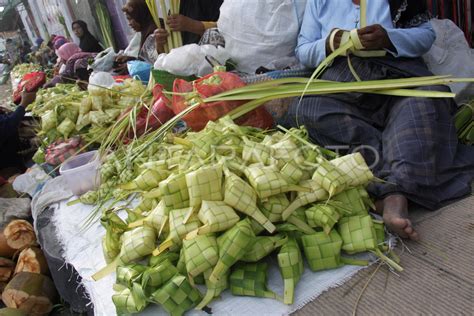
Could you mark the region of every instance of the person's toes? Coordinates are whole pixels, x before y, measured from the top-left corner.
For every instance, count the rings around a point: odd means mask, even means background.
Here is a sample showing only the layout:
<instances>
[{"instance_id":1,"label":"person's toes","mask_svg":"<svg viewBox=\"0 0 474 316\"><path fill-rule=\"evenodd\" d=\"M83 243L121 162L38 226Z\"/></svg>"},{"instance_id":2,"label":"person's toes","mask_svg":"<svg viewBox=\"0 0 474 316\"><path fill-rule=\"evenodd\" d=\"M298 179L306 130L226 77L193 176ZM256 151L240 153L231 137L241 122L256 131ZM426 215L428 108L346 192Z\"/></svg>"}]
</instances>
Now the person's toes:
<instances>
[{"instance_id":1,"label":"person's toes","mask_svg":"<svg viewBox=\"0 0 474 316\"><path fill-rule=\"evenodd\" d=\"M403 238L407 238L408 234L405 232L405 228L407 228L408 224L407 219L402 218L398 217L393 217L386 219L385 222L389 229Z\"/></svg>"},{"instance_id":2,"label":"person's toes","mask_svg":"<svg viewBox=\"0 0 474 316\"><path fill-rule=\"evenodd\" d=\"M414 233L414 230L412 226L408 225L404 230L404 232L408 235L410 235Z\"/></svg>"}]
</instances>

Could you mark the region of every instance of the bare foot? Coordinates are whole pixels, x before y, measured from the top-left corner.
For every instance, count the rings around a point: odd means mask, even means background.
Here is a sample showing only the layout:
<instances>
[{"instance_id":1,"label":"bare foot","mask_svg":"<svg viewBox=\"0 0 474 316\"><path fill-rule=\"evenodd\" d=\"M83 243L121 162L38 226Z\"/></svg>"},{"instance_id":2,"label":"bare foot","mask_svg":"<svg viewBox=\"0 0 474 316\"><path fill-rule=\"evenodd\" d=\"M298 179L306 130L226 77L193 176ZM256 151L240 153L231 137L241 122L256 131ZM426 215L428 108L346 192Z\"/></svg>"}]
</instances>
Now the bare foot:
<instances>
[{"instance_id":1,"label":"bare foot","mask_svg":"<svg viewBox=\"0 0 474 316\"><path fill-rule=\"evenodd\" d=\"M408 218L408 200L403 195L397 194L386 196L386 198L383 201L383 219L388 228L393 232L399 235L400 237L415 240L419 239L418 233L414 230L411 222Z\"/></svg>"}]
</instances>

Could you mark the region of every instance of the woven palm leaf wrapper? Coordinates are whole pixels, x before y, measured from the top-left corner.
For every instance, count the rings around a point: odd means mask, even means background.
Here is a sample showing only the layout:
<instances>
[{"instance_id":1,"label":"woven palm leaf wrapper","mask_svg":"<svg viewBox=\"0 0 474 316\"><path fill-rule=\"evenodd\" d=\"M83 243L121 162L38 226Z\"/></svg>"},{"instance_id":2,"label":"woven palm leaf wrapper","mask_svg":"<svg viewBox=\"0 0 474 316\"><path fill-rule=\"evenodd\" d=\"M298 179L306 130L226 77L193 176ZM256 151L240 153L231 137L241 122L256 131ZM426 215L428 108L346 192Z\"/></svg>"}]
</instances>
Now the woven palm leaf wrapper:
<instances>
[{"instance_id":1,"label":"woven palm leaf wrapper","mask_svg":"<svg viewBox=\"0 0 474 316\"><path fill-rule=\"evenodd\" d=\"M126 288L118 292L112 296L112 300L116 308L117 315L127 315L140 312L144 310L148 303L144 292L141 287L138 283L133 283L131 289Z\"/></svg>"},{"instance_id":2,"label":"woven palm leaf wrapper","mask_svg":"<svg viewBox=\"0 0 474 316\"><path fill-rule=\"evenodd\" d=\"M285 194L280 194L269 197L265 202L261 202L261 209L263 214L273 223L282 221L282 214L285 209L290 205L290 202Z\"/></svg>"},{"instance_id":3,"label":"woven palm leaf wrapper","mask_svg":"<svg viewBox=\"0 0 474 316\"><path fill-rule=\"evenodd\" d=\"M186 174L186 182L188 187L189 199L189 206L198 208L203 200L210 201L222 201L222 165L216 165L214 166L202 167L195 171Z\"/></svg>"},{"instance_id":4,"label":"woven palm leaf wrapper","mask_svg":"<svg viewBox=\"0 0 474 316\"><path fill-rule=\"evenodd\" d=\"M165 203L162 199L155 208L151 211L149 215L147 215L143 222L143 224L148 226L154 228L159 238L163 233L167 233L169 232L168 220L170 209L166 207Z\"/></svg>"},{"instance_id":5,"label":"woven palm leaf wrapper","mask_svg":"<svg viewBox=\"0 0 474 316\"><path fill-rule=\"evenodd\" d=\"M280 269L281 274L284 281L284 298L283 302L289 305L293 304L294 300L294 293L296 285L299 281L304 270L303 260L300 249L297 242L295 238L291 237L286 240L286 242L280 249L278 256L278 262Z\"/></svg>"},{"instance_id":6,"label":"woven palm leaf wrapper","mask_svg":"<svg viewBox=\"0 0 474 316\"><path fill-rule=\"evenodd\" d=\"M184 249L185 248L181 247L180 252L179 259L176 265L177 268L179 273L186 276L187 274L186 266L186 262L184 254Z\"/></svg>"},{"instance_id":7,"label":"woven palm leaf wrapper","mask_svg":"<svg viewBox=\"0 0 474 316\"><path fill-rule=\"evenodd\" d=\"M137 190L148 191L152 189L156 188L161 181L166 179L171 173L167 170L158 170L148 169L141 172L132 182L125 184L119 186L120 189L129 190Z\"/></svg>"},{"instance_id":8,"label":"woven palm leaf wrapper","mask_svg":"<svg viewBox=\"0 0 474 316\"><path fill-rule=\"evenodd\" d=\"M244 219L236 224L234 227L218 238L219 254L219 259L209 278L210 281L216 283L220 280L232 266L244 256L247 250L255 239L255 235L253 231L249 219Z\"/></svg>"},{"instance_id":9,"label":"woven palm leaf wrapper","mask_svg":"<svg viewBox=\"0 0 474 316\"><path fill-rule=\"evenodd\" d=\"M387 251L390 249L389 248L385 240L385 230L383 221L381 221L373 220L373 223L376 236L377 244L377 245L381 251Z\"/></svg>"},{"instance_id":10,"label":"woven palm leaf wrapper","mask_svg":"<svg viewBox=\"0 0 474 316\"><path fill-rule=\"evenodd\" d=\"M186 266L187 273L192 279L203 273L208 270L212 269L216 265L219 258L218 248L217 241L216 237L212 235L201 235L189 240L183 240L183 249Z\"/></svg>"},{"instance_id":11,"label":"woven palm leaf wrapper","mask_svg":"<svg viewBox=\"0 0 474 316\"><path fill-rule=\"evenodd\" d=\"M169 216L169 234L165 241L162 242L159 246L153 253L154 256L158 256L162 252L168 249L173 250L182 245L182 240L188 233L197 229L201 224L197 216L193 214L193 210L192 206L187 208L174 210L170 211Z\"/></svg>"},{"instance_id":12,"label":"woven palm leaf wrapper","mask_svg":"<svg viewBox=\"0 0 474 316\"><path fill-rule=\"evenodd\" d=\"M305 159L300 149L297 145L292 139L287 137L288 136L281 133L277 134L276 139L277 141L270 146L274 151L274 157L278 162L278 167L281 168L287 163L292 162L297 166L304 163ZM282 139L277 139L279 138L279 134Z\"/></svg>"},{"instance_id":13,"label":"woven palm leaf wrapper","mask_svg":"<svg viewBox=\"0 0 474 316\"><path fill-rule=\"evenodd\" d=\"M287 218L286 222L290 223L296 226L302 231L306 234L313 234L317 232L309 225L308 225L304 207L300 207L295 211Z\"/></svg>"},{"instance_id":14,"label":"woven palm leaf wrapper","mask_svg":"<svg viewBox=\"0 0 474 316\"><path fill-rule=\"evenodd\" d=\"M279 171L275 166L264 166L258 164L252 165L245 168L245 174L250 184L254 189L260 199L265 199L271 196L291 191L311 191L303 187L292 185L288 179L283 175Z\"/></svg>"},{"instance_id":15,"label":"woven palm leaf wrapper","mask_svg":"<svg viewBox=\"0 0 474 316\"><path fill-rule=\"evenodd\" d=\"M304 172L299 168L297 163L293 161L290 161L283 166L280 171L286 178L290 180L291 184L298 184L302 179L304 175Z\"/></svg>"},{"instance_id":16,"label":"woven palm leaf wrapper","mask_svg":"<svg viewBox=\"0 0 474 316\"><path fill-rule=\"evenodd\" d=\"M257 207L257 195L252 187L238 176L230 172L226 171L226 175L224 193L225 191L224 202L235 209L251 217L261 224L265 229L271 233L275 231L275 226L269 221Z\"/></svg>"},{"instance_id":17,"label":"woven palm leaf wrapper","mask_svg":"<svg viewBox=\"0 0 474 316\"><path fill-rule=\"evenodd\" d=\"M336 230L332 230L328 235L322 231L315 234L302 236L301 240L306 257L311 270L314 271L319 271L337 268L341 266L341 259L340 254L343 241Z\"/></svg>"},{"instance_id":18,"label":"woven palm leaf wrapper","mask_svg":"<svg viewBox=\"0 0 474 316\"><path fill-rule=\"evenodd\" d=\"M348 253L351 254L363 252L370 250L375 250L377 247L377 238L372 218L368 215L356 215L358 216L344 217L338 223L338 230L343 241L342 249Z\"/></svg>"},{"instance_id":19,"label":"woven palm leaf wrapper","mask_svg":"<svg viewBox=\"0 0 474 316\"><path fill-rule=\"evenodd\" d=\"M153 301L159 304L172 316L180 316L197 305L201 300L201 295L197 289L192 286L184 276L177 274L172 278L161 288L153 293L152 296Z\"/></svg>"},{"instance_id":20,"label":"woven palm leaf wrapper","mask_svg":"<svg viewBox=\"0 0 474 316\"><path fill-rule=\"evenodd\" d=\"M328 192L324 189L321 186L318 181L312 180L308 180L302 181L299 185L308 189L309 189L309 192L297 192L297 196L285 210L282 214L282 219L287 220L294 211L301 207L320 201L326 201L329 197Z\"/></svg>"},{"instance_id":21,"label":"woven palm leaf wrapper","mask_svg":"<svg viewBox=\"0 0 474 316\"><path fill-rule=\"evenodd\" d=\"M303 235L308 235L302 229L293 224L286 222L277 225L277 231L280 233L284 233L288 236L294 238L299 241Z\"/></svg>"},{"instance_id":22,"label":"woven palm leaf wrapper","mask_svg":"<svg viewBox=\"0 0 474 316\"><path fill-rule=\"evenodd\" d=\"M102 240L103 253L107 264L111 263L115 258L119 255L122 244L121 237L127 228L127 224L115 213L113 209L108 209L101 218L101 224L106 228L106 233Z\"/></svg>"},{"instance_id":23,"label":"woven palm leaf wrapper","mask_svg":"<svg viewBox=\"0 0 474 316\"><path fill-rule=\"evenodd\" d=\"M168 260L166 260L153 267L146 269L143 273L141 280L141 284L143 289L144 289L145 293L150 294L155 291L160 287L171 279L174 275L178 274L178 269Z\"/></svg>"},{"instance_id":24,"label":"woven palm leaf wrapper","mask_svg":"<svg viewBox=\"0 0 474 316\"><path fill-rule=\"evenodd\" d=\"M141 215L148 212L152 210L157 206L158 202L158 200L153 198L147 198L143 196L139 204L133 210L134 213L138 215Z\"/></svg>"},{"instance_id":25,"label":"woven palm leaf wrapper","mask_svg":"<svg viewBox=\"0 0 474 316\"><path fill-rule=\"evenodd\" d=\"M258 263L240 263L235 266L230 276L230 288L233 295L242 296L247 296L267 298L277 299L281 298L275 293L267 289L267 272L268 264L264 262L260 262Z\"/></svg>"},{"instance_id":26,"label":"woven palm leaf wrapper","mask_svg":"<svg viewBox=\"0 0 474 316\"><path fill-rule=\"evenodd\" d=\"M212 268L204 273L204 277L207 290L205 295L201 302L196 307L197 310L201 310L211 302L215 298L219 296L223 291L227 289L229 285L228 278L229 271L216 282L212 282L209 278L212 272Z\"/></svg>"},{"instance_id":27,"label":"woven palm leaf wrapper","mask_svg":"<svg viewBox=\"0 0 474 316\"><path fill-rule=\"evenodd\" d=\"M319 227L323 228L324 232L328 235L332 229L339 219L340 215L333 206L329 205L320 204L316 204L310 208L305 211L307 218L308 224L312 227Z\"/></svg>"},{"instance_id":28,"label":"woven palm leaf wrapper","mask_svg":"<svg viewBox=\"0 0 474 316\"><path fill-rule=\"evenodd\" d=\"M361 186L365 186L374 179L374 175L369 168L361 154L357 152L357 153L347 155L336 158L329 162L340 170L349 178L348 185L352 187Z\"/></svg>"},{"instance_id":29,"label":"woven palm leaf wrapper","mask_svg":"<svg viewBox=\"0 0 474 316\"><path fill-rule=\"evenodd\" d=\"M344 172L333 165L329 162L325 161L322 161L319 166L314 173L312 179L316 181L320 186L328 192L330 197L331 197L343 191L348 187L350 180L348 176Z\"/></svg>"},{"instance_id":30,"label":"woven palm leaf wrapper","mask_svg":"<svg viewBox=\"0 0 474 316\"><path fill-rule=\"evenodd\" d=\"M185 174L181 174L177 175L172 175L165 180L159 183L159 193L166 206L171 209L178 209L182 208L189 207L189 197L188 188L186 182L186 178Z\"/></svg>"},{"instance_id":31,"label":"woven palm leaf wrapper","mask_svg":"<svg viewBox=\"0 0 474 316\"><path fill-rule=\"evenodd\" d=\"M224 231L235 225L240 219L236 212L229 206L225 203L221 201L202 201L201 209L198 214L198 218L204 225L200 227L196 230L192 232L187 235L186 239L191 239L198 235L202 235L211 233L215 233L219 232Z\"/></svg>"},{"instance_id":32,"label":"woven palm leaf wrapper","mask_svg":"<svg viewBox=\"0 0 474 316\"><path fill-rule=\"evenodd\" d=\"M346 209L350 209L352 211L349 215L345 214L341 214L344 216L364 215L368 215L368 209L371 208L375 209L373 203L370 199L366 190L360 186L356 188L350 188L340 193L333 197L332 196L332 201L341 202Z\"/></svg>"},{"instance_id":33,"label":"woven palm leaf wrapper","mask_svg":"<svg viewBox=\"0 0 474 316\"><path fill-rule=\"evenodd\" d=\"M265 145L264 144L251 141L244 137L244 144L242 154L242 159L248 164L257 163L261 163L265 165L270 165L272 161L273 154L273 150Z\"/></svg>"},{"instance_id":34,"label":"woven palm leaf wrapper","mask_svg":"<svg viewBox=\"0 0 474 316\"><path fill-rule=\"evenodd\" d=\"M246 262L257 262L267 256L275 250L285 244L287 239L284 235L277 235L273 236L260 236L256 237L253 243L247 250L244 256L239 260Z\"/></svg>"},{"instance_id":35,"label":"woven palm leaf wrapper","mask_svg":"<svg viewBox=\"0 0 474 316\"><path fill-rule=\"evenodd\" d=\"M193 149L198 155L200 157L204 159L211 155L213 150L213 147L219 143L222 137L214 130L206 128L205 130L198 133L188 133L188 136L185 138L193 144Z\"/></svg>"},{"instance_id":36,"label":"woven palm leaf wrapper","mask_svg":"<svg viewBox=\"0 0 474 316\"><path fill-rule=\"evenodd\" d=\"M122 235L122 243L120 255L112 262L91 277L96 281L106 276L114 271L119 264L127 264L136 260L142 259L152 253L153 249L155 248L156 236L155 230L146 226L142 226L126 232Z\"/></svg>"},{"instance_id":37,"label":"woven palm leaf wrapper","mask_svg":"<svg viewBox=\"0 0 474 316\"><path fill-rule=\"evenodd\" d=\"M166 251L161 253L157 256L150 256L148 264L149 267L154 267L167 260L171 262L174 265L178 262L179 258L179 254L175 252Z\"/></svg>"},{"instance_id":38,"label":"woven palm leaf wrapper","mask_svg":"<svg viewBox=\"0 0 474 316\"><path fill-rule=\"evenodd\" d=\"M145 270L147 270L147 266L142 265L138 264L132 264L130 265L117 267L116 274L116 281L118 284L122 284L130 288L134 282L140 282L142 275Z\"/></svg>"}]
</instances>

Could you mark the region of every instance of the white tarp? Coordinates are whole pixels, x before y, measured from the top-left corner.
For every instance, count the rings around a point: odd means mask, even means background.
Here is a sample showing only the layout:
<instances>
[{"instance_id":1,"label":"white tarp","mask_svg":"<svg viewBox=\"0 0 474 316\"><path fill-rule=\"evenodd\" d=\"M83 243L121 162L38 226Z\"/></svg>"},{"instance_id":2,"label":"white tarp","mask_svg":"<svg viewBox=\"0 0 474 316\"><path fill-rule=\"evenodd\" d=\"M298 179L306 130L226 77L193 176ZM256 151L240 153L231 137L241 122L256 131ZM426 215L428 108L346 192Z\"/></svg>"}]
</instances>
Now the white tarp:
<instances>
[{"instance_id":1,"label":"white tarp","mask_svg":"<svg viewBox=\"0 0 474 316\"><path fill-rule=\"evenodd\" d=\"M62 241L66 263L74 266L83 279L83 283L89 294L95 310L95 315L102 316L108 316L115 315L115 308L111 298L114 293L112 289L115 279L115 273L97 282L92 280L91 276L101 268L105 266L101 244L102 237L106 231L98 222L86 231L81 231L81 226L84 221L91 213L92 207L79 204L69 207L64 200L56 210L53 220L57 229L58 240ZM229 291L223 293L222 298L211 303L212 310L214 315L237 315L241 316L270 315L287 315L302 307L330 288L335 287L342 284L362 268L357 266L345 266L338 269L315 273L306 268L301 280L296 287L295 296L295 302L292 306L288 306L275 300L258 298L232 296ZM283 291L283 283L276 264L271 262L268 274L268 287L281 295ZM139 315L165 315L164 311L156 305L152 305ZM208 315L203 312L191 311L186 315Z\"/></svg>"}]
</instances>

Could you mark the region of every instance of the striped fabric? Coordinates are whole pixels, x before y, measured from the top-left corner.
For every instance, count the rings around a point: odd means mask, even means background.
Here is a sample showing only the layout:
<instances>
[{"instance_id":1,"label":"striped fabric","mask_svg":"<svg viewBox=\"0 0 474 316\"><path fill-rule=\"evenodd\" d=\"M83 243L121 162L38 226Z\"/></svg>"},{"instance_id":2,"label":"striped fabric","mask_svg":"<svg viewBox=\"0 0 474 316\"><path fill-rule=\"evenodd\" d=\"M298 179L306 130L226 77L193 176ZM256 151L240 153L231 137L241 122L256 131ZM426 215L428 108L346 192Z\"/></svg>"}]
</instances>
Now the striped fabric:
<instances>
[{"instance_id":1,"label":"striped fabric","mask_svg":"<svg viewBox=\"0 0 474 316\"><path fill-rule=\"evenodd\" d=\"M78 154L81 148L84 144L81 141L81 137L73 137L66 141L62 140L58 140L47 147L45 155L45 159L47 163L53 166L56 166L61 164L69 158L73 156Z\"/></svg>"},{"instance_id":2,"label":"striped fabric","mask_svg":"<svg viewBox=\"0 0 474 316\"><path fill-rule=\"evenodd\" d=\"M379 199L392 193L403 193L412 201L430 209L435 209L452 199L459 198L471 192L471 183L474 177L474 147L469 147L458 144L453 119L455 103L446 99L406 98L354 93L327 96L305 97L300 104L295 99L286 116L279 123L288 127L305 125L313 141L325 146L345 146L350 150L360 151L376 176L388 182L371 184L369 191L375 198ZM420 59L397 59L393 58L373 59L363 59L351 56L352 63L358 75L364 80L375 80L385 78L398 78L408 76L423 76L431 74ZM355 80L348 67L346 59L340 58L323 74L322 79L347 82ZM442 86L419 88L443 91L449 88Z\"/></svg>"},{"instance_id":3,"label":"striped fabric","mask_svg":"<svg viewBox=\"0 0 474 316\"><path fill-rule=\"evenodd\" d=\"M427 0L428 8L432 15L441 19L451 19L455 23L462 29L465 34L467 40L472 47L474 38L474 28L473 24L474 18L474 13L473 9L474 5L474 0Z\"/></svg>"}]
</instances>

